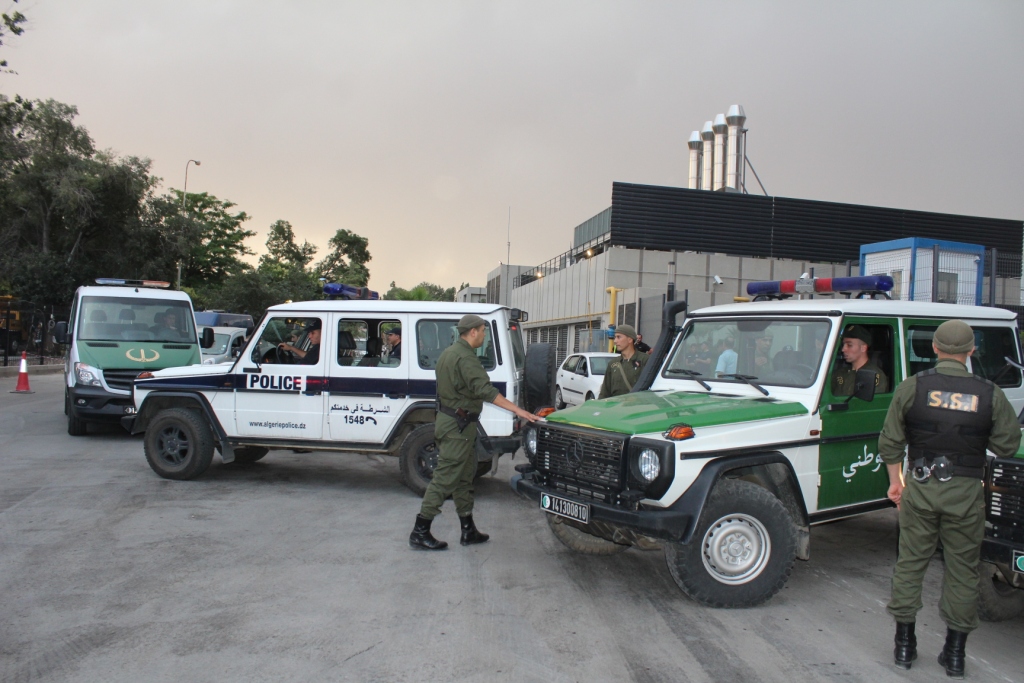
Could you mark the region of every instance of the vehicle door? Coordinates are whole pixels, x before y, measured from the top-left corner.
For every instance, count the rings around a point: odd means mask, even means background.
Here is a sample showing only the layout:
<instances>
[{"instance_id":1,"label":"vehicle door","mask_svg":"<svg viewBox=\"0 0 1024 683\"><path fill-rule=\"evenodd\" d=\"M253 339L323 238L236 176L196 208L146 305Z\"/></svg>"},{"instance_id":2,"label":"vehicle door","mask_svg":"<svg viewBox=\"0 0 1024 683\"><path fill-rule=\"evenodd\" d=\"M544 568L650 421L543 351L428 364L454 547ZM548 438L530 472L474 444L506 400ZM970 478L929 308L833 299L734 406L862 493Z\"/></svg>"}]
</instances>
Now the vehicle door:
<instances>
[{"instance_id":1,"label":"vehicle door","mask_svg":"<svg viewBox=\"0 0 1024 683\"><path fill-rule=\"evenodd\" d=\"M384 351L385 336L389 330L399 330L404 335L408 315L350 314L335 314L331 329L336 339L336 351L329 360L329 374L328 419L330 440L356 443L383 444L401 420L407 406L410 402L409 371L410 360L405 352L395 359Z\"/></svg>"},{"instance_id":2,"label":"vehicle door","mask_svg":"<svg viewBox=\"0 0 1024 683\"><path fill-rule=\"evenodd\" d=\"M459 339L457 325L460 315L438 314L437 316L423 317L415 322L415 342L417 350L417 362L410 369L410 384L414 397L436 399L436 364L442 351ZM488 321L484 344L475 352L495 387L506 397L510 389L507 379L515 376L514 361L508 348L504 348L494 333L498 323L485 314L484 319ZM512 433L513 417L509 412L486 403L479 421L488 435L506 436Z\"/></svg>"},{"instance_id":3,"label":"vehicle door","mask_svg":"<svg viewBox=\"0 0 1024 683\"><path fill-rule=\"evenodd\" d=\"M244 436L258 436L284 440L321 439L323 434L326 370L326 358L333 350L332 338L315 329L318 325L322 327L328 322L326 315L315 316L280 313L269 315L235 367L241 370L241 376L236 378L235 415L237 434ZM282 343L297 348L299 352L284 350Z\"/></svg>"},{"instance_id":4,"label":"vehicle door","mask_svg":"<svg viewBox=\"0 0 1024 683\"><path fill-rule=\"evenodd\" d=\"M582 357L578 355L573 355L568 357L561 367L559 374L559 385L562 389L562 393L563 401L570 405L576 405L582 402L581 396L579 391L576 387L576 370L580 362Z\"/></svg>"},{"instance_id":5,"label":"vehicle door","mask_svg":"<svg viewBox=\"0 0 1024 683\"><path fill-rule=\"evenodd\" d=\"M899 322L894 318L872 317L846 317L836 339L819 409L822 421L819 466L818 510L854 505L886 498L888 483L887 469L878 454L878 438L895 388L904 376ZM842 331L851 325L860 325L870 332L872 341L868 349L870 361L880 368L888 380L885 386L879 386L871 403L848 396L847 377L841 385L836 382L837 372L845 367L842 352Z\"/></svg>"}]
</instances>

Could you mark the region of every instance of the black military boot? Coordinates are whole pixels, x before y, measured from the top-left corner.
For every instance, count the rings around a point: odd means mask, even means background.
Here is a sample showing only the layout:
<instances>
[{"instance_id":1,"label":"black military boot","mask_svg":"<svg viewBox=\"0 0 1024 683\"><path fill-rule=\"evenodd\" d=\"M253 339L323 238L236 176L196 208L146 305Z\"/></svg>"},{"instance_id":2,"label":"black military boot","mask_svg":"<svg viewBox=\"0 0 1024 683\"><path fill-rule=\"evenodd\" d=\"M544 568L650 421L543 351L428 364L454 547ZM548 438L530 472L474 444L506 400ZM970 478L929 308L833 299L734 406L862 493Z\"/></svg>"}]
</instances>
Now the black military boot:
<instances>
[{"instance_id":1,"label":"black military boot","mask_svg":"<svg viewBox=\"0 0 1024 683\"><path fill-rule=\"evenodd\" d=\"M915 622L903 623L897 622L896 629L894 655L895 665L900 668L907 670L911 668L912 662L917 659L917 644L915 632Z\"/></svg>"},{"instance_id":2,"label":"black military boot","mask_svg":"<svg viewBox=\"0 0 1024 683\"><path fill-rule=\"evenodd\" d=\"M417 514L415 525L409 539L409 543L412 548L418 550L445 550L448 546L447 542L440 541L431 535L430 528L433 521Z\"/></svg>"},{"instance_id":3,"label":"black military boot","mask_svg":"<svg viewBox=\"0 0 1024 683\"><path fill-rule=\"evenodd\" d=\"M965 646L968 633L956 631L947 627L947 635L945 644L938 657L938 663L945 667L947 676L956 679L963 679L965 674Z\"/></svg>"},{"instance_id":4,"label":"black military boot","mask_svg":"<svg viewBox=\"0 0 1024 683\"><path fill-rule=\"evenodd\" d=\"M461 537L460 541L461 545L467 545L484 543L489 540L489 535L479 532L475 526L472 515L468 515L464 517L460 517L461 529Z\"/></svg>"}]
</instances>

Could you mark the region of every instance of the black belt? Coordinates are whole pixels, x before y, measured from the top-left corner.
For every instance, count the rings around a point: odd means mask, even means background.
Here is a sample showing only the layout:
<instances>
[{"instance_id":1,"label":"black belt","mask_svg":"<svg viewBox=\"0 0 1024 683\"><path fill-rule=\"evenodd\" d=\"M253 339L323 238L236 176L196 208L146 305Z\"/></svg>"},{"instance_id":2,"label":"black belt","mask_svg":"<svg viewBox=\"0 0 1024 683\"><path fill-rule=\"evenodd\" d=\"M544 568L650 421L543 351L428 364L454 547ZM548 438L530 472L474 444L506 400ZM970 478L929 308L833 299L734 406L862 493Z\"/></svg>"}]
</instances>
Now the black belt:
<instances>
[{"instance_id":1,"label":"black belt","mask_svg":"<svg viewBox=\"0 0 1024 683\"><path fill-rule=\"evenodd\" d=\"M460 432L463 431L469 424L479 421L480 413L471 413L461 408L455 409L445 406L437 401L437 410L443 414L453 417L456 421Z\"/></svg>"},{"instance_id":2,"label":"black belt","mask_svg":"<svg viewBox=\"0 0 1024 683\"><path fill-rule=\"evenodd\" d=\"M911 475L920 482L924 482L934 474L941 481L947 481L953 477L963 477L981 479L985 479L985 465L975 467L962 465L950 460L945 456L924 456L911 459L910 465Z\"/></svg>"}]
</instances>

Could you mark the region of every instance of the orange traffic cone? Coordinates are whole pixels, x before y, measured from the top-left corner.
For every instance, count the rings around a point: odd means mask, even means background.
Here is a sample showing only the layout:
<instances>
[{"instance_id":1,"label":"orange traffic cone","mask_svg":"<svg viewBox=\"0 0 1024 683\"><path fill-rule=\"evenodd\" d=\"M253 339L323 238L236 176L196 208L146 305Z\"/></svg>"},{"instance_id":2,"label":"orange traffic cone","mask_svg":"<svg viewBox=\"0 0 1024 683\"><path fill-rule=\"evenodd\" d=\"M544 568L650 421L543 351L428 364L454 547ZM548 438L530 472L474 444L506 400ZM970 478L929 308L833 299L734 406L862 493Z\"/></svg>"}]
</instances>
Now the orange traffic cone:
<instances>
[{"instance_id":1,"label":"orange traffic cone","mask_svg":"<svg viewBox=\"0 0 1024 683\"><path fill-rule=\"evenodd\" d=\"M33 393L30 388L28 374L27 357L27 353L23 351L21 360L16 389L9 393Z\"/></svg>"}]
</instances>

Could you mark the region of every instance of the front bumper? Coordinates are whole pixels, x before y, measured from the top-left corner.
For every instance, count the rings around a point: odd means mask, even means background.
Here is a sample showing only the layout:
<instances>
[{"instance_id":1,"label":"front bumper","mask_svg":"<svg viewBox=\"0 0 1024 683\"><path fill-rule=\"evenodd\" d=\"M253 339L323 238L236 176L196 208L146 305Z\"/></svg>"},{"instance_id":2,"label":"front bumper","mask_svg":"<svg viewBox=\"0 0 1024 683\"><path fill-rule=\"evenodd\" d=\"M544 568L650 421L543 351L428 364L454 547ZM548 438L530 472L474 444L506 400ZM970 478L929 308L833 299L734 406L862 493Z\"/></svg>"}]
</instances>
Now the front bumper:
<instances>
[{"instance_id":1,"label":"front bumper","mask_svg":"<svg viewBox=\"0 0 1024 683\"><path fill-rule=\"evenodd\" d=\"M124 416L134 414L134 405L131 395L114 394L99 387L85 387L77 385L68 389L69 399L69 410L76 419L94 422L119 423Z\"/></svg>"},{"instance_id":2,"label":"front bumper","mask_svg":"<svg viewBox=\"0 0 1024 683\"><path fill-rule=\"evenodd\" d=\"M539 508L541 495L548 494L590 506L590 520L629 530L641 535L678 542L688 537L695 522L693 515L687 512L661 508L651 509L628 510L617 506L569 495L562 491L535 483L532 472L514 475L510 482L512 489L524 497L536 501Z\"/></svg>"}]
</instances>

